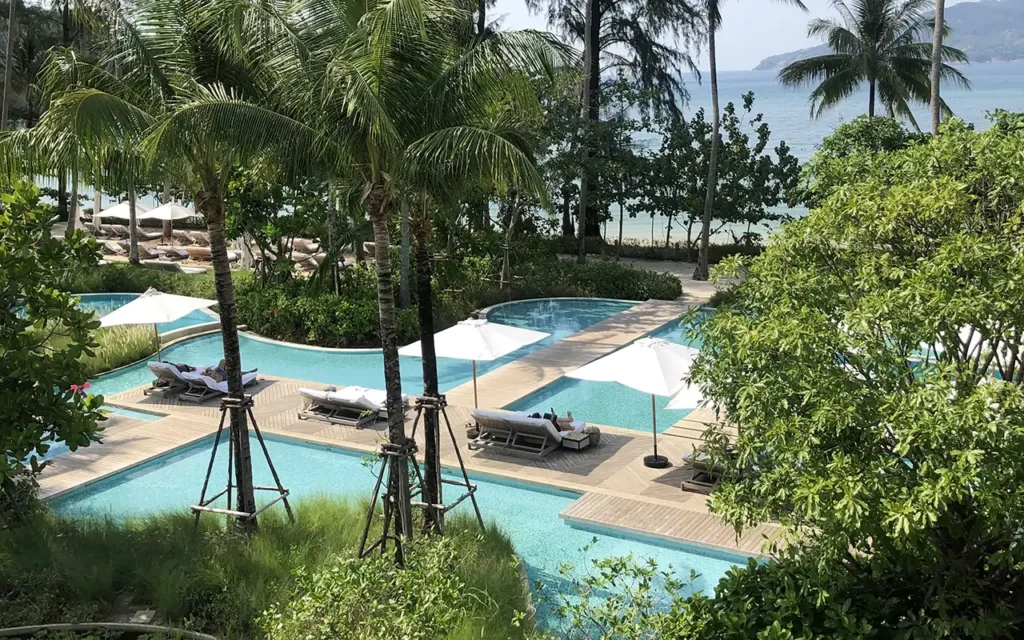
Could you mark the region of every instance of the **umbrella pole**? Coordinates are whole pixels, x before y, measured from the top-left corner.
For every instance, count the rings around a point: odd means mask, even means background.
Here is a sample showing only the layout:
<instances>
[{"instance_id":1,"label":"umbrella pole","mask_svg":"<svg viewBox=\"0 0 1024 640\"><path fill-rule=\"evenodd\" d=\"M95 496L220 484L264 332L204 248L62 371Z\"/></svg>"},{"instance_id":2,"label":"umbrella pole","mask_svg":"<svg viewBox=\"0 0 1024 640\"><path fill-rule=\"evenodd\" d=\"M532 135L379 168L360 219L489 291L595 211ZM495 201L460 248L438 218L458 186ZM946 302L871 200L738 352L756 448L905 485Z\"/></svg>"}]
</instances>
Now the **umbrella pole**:
<instances>
[{"instance_id":1,"label":"umbrella pole","mask_svg":"<svg viewBox=\"0 0 1024 640\"><path fill-rule=\"evenodd\" d=\"M473 383L474 397L474 408L479 408L478 400L477 377L477 364L474 359L472 362Z\"/></svg>"},{"instance_id":2,"label":"umbrella pole","mask_svg":"<svg viewBox=\"0 0 1024 640\"><path fill-rule=\"evenodd\" d=\"M655 394L651 394L652 424L653 447L654 454L644 457L644 464L646 467L659 469L666 468L670 465L668 458L658 454L657 441L657 426L656 417L657 419Z\"/></svg>"},{"instance_id":3,"label":"umbrella pole","mask_svg":"<svg viewBox=\"0 0 1024 640\"><path fill-rule=\"evenodd\" d=\"M158 350L158 362L162 362L161 351L160 337L156 322L153 325L156 342Z\"/></svg>"}]
</instances>

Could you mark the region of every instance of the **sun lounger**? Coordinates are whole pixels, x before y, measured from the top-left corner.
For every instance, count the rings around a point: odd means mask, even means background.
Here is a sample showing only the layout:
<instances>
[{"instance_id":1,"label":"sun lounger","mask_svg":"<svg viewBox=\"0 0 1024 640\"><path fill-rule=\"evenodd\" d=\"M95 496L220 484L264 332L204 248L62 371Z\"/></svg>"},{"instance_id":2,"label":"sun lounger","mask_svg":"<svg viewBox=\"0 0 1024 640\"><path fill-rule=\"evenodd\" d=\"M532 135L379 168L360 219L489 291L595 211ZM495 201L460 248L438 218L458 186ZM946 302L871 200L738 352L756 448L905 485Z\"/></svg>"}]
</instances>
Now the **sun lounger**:
<instances>
[{"instance_id":1,"label":"sun lounger","mask_svg":"<svg viewBox=\"0 0 1024 640\"><path fill-rule=\"evenodd\" d=\"M186 230L174 229L172 232L173 239L178 240L182 244L193 244L194 242L192 238L190 233Z\"/></svg>"},{"instance_id":2,"label":"sun lounger","mask_svg":"<svg viewBox=\"0 0 1024 640\"><path fill-rule=\"evenodd\" d=\"M473 414L478 432L477 436L469 441L469 449L497 449L513 454L525 455L537 458L541 458L560 447L563 439L562 433L549 420L541 418L532 418L520 413L474 409Z\"/></svg>"},{"instance_id":3,"label":"sun lounger","mask_svg":"<svg viewBox=\"0 0 1024 640\"><path fill-rule=\"evenodd\" d=\"M147 231L141 228L137 229L139 239L146 241L154 240L163 238L163 231Z\"/></svg>"},{"instance_id":4,"label":"sun lounger","mask_svg":"<svg viewBox=\"0 0 1024 640\"><path fill-rule=\"evenodd\" d=\"M143 391L144 395L161 394L168 395L180 393L188 388L188 383L186 379L182 377L183 373L176 364L165 362L150 362L146 364L155 377L151 384L151 386Z\"/></svg>"},{"instance_id":5,"label":"sun lounger","mask_svg":"<svg viewBox=\"0 0 1024 640\"><path fill-rule=\"evenodd\" d=\"M310 254L314 254L318 252L320 248L320 244L310 239L300 238L293 239L293 246L295 250Z\"/></svg>"},{"instance_id":6,"label":"sun lounger","mask_svg":"<svg viewBox=\"0 0 1024 640\"><path fill-rule=\"evenodd\" d=\"M149 260L157 260L162 257L162 253L154 249L152 249L144 245L138 244L138 250L139 258Z\"/></svg>"},{"instance_id":7,"label":"sun lounger","mask_svg":"<svg viewBox=\"0 0 1024 640\"><path fill-rule=\"evenodd\" d=\"M183 372L182 377L188 385L188 389L179 395L180 399L188 402L201 403L208 399L228 394L228 381L217 381L201 372L205 369L200 369L194 372ZM243 388L257 383L257 370L243 372L242 379Z\"/></svg>"},{"instance_id":8,"label":"sun lounger","mask_svg":"<svg viewBox=\"0 0 1024 640\"><path fill-rule=\"evenodd\" d=\"M127 253L126 249L116 242L111 240L104 240L101 246L104 255L115 255L122 256Z\"/></svg>"},{"instance_id":9,"label":"sun lounger","mask_svg":"<svg viewBox=\"0 0 1024 640\"><path fill-rule=\"evenodd\" d=\"M681 480L681 488L685 491L707 494L711 493L724 475L726 468L720 461L716 463L702 445L683 457L683 474Z\"/></svg>"},{"instance_id":10,"label":"sun lounger","mask_svg":"<svg viewBox=\"0 0 1024 640\"><path fill-rule=\"evenodd\" d=\"M323 390L299 388L302 403L298 415L299 419L311 419L360 428L379 420L387 420L386 391L358 386L350 386L339 390L331 386ZM402 395L403 412L408 405L408 396Z\"/></svg>"},{"instance_id":11,"label":"sun lounger","mask_svg":"<svg viewBox=\"0 0 1024 640\"><path fill-rule=\"evenodd\" d=\"M170 260L188 259L190 256L188 252L181 248L168 245L158 245L155 249L159 252L163 258Z\"/></svg>"},{"instance_id":12,"label":"sun lounger","mask_svg":"<svg viewBox=\"0 0 1024 640\"><path fill-rule=\"evenodd\" d=\"M149 269L174 273L191 274L198 274L205 273L206 269L199 267L189 267L183 266L178 262L174 262L161 259L159 260L142 260L141 263L144 267Z\"/></svg>"},{"instance_id":13,"label":"sun lounger","mask_svg":"<svg viewBox=\"0 0 1024 640\"><path fill-rule=\"evenodd\" d=\"M200 231L188 231L189 236L195 244L206 247L210 246L210 240L208 234Z\"/></svg>"},{"instance_id":14,"label":"sun lounger","mask_svg":"<svg viewBox=\"0 0 1024 640\"><path fill-rule=\"evenodd\" d=\"M102 235L108 237L117 237L118 234L113 225L107 224L99 224L99 230Z\"/></svg>"}]
</instances>

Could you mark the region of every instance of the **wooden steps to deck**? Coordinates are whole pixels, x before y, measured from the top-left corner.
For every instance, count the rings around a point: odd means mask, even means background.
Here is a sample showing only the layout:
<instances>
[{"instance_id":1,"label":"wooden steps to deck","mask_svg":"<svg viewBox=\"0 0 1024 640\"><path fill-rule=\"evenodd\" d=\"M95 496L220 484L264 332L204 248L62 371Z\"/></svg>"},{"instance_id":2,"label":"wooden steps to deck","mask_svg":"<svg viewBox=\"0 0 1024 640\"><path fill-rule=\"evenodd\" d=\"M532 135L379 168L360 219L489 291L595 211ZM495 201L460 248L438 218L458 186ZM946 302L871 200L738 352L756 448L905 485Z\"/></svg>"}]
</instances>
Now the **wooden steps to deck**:
<instances>
[{"instance_id":1,"label":"wooden steps to deck","mask_svg":"<svg viewBox=\"0 0 1024 640\"><path fill-rule=\"evenodd\" d=\"M737 537L734 528L716 515L701 511L673 506L663 503L618 496L591 491L575 501L560 513L561 518L573 524L595 526L630 533L639 533L668 541L690 544L728 553L743 553L757 557L764 553L765 543L779 533L779 526L772 524L764 524L747 530Z\"/></svg>"}]
</instances>

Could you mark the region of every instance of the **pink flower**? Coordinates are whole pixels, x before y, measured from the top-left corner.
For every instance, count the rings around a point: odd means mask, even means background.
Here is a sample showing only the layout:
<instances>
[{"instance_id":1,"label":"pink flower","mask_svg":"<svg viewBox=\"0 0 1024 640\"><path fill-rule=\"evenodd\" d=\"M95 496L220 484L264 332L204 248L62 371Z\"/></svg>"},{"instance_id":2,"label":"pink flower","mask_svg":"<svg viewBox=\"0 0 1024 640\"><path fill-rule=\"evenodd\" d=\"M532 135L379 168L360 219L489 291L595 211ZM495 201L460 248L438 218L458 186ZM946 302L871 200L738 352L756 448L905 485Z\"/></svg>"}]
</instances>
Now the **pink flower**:
<instances>
[{"instance_id":1,"label":"pink flower","mask_svg":"<svg viewBox=\"0 0 1024 640\"><path fill-rule=\"evenodd\" d=\"M71 390L76 393L77 393L81 390L80 389L79 385L75 384L74 384L72 385L71 386Z\"/></svg>"},{"instance_id":2,"label":"pink flower","mask_svg":"<svg viewBox=\"0 0 1024 640\"><path fill-rule=\"evenodd\" d=\"M83 390L90 388L90 383L87 381L83 383L80 388Z\"/></svg>"}]
</instances>

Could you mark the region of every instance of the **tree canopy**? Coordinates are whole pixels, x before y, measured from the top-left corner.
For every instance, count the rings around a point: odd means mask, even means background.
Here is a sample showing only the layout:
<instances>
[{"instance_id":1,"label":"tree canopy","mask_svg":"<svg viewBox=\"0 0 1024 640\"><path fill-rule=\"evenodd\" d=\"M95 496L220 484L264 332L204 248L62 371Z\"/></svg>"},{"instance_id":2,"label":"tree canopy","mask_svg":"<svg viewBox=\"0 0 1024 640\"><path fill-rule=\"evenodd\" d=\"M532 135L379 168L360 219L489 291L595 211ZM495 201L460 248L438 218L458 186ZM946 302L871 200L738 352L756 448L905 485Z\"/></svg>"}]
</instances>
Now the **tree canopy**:
<instances>
[{"instance_id":1,"label":"tree canopy","mask_svg":"<svg viewBox=\"0 0 1024 640\"><path fill-rule=\"evenodd\" d=\"M856 633L826 637L862 637L893 632L898 637L1015 637L1022 623L1024 541L1019 524L1024 513L1024 350L1024 256L1021 252L1024 190L1024 133L994 128L979 134L955 119L944 126L941 137L891 153L849 157L850 173L807 218L787 224L761 256L746 265L746 279L736 287L736 301L702 326L703 350L692 376L719 409L722 422L740 433L734 452L726 456L719 425L708 434L729 466L724 483L712 497L712 510L739 526L777 519L799 538L786 555L805 577L817 576L801 595L824 603L832 587L872 604L853 607L867 625ZM743 263L737 258L727 265L734 273Z\"/></svg>"}]
</instances>

